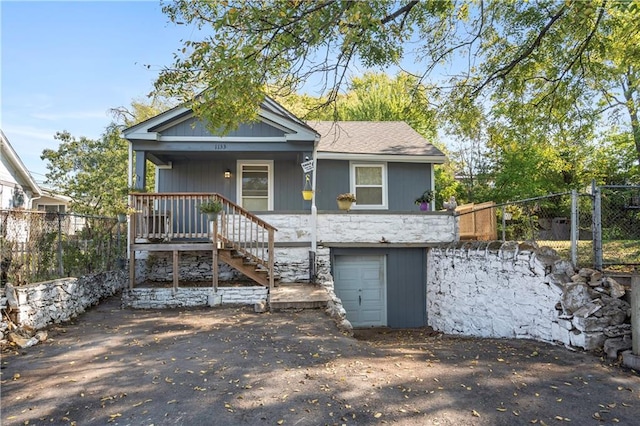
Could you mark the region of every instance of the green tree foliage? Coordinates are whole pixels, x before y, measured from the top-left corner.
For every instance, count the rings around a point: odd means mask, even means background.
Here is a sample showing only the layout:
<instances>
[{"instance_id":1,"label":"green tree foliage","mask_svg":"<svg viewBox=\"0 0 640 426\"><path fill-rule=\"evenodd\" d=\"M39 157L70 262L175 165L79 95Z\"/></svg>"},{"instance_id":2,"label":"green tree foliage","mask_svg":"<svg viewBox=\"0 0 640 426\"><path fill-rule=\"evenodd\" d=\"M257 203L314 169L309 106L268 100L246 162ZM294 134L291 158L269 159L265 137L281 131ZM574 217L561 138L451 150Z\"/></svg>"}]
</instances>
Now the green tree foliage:
<instances>
[{"instance_id":1,"label":"green tree foliage","mask_svg":"<svg viewBox=\"0 0 640 426\"><path fill-rule=\"evenodd\" d=\"M55 138L60 143L57 150L45 149L41 158L47 162L47 183L53 185L64 194L72 198L70 209L77 213L84 214L114 216L126 207L127 181L128 148L126 140L120 138L120 129L117 125L111 124L100 139L94 140L84 137L76 138L66 131L56 133Z\"/></svg>"},{"instance_id":2,"label":"green tree foliage","mask_svg":"<svg viewBox=\"0 0 640 426\"><path fill-rule=\"evenodd\" d=\"M352 80L346 93L338 97L335 107L328 106L323 98L315 98L308 95L292 95L275 98L288 109L298 115L317 120L362 121L404 121L424 137L444 152L446 148L437 141L437 115L427 97L425 88L416 83L415 77L402 73L392 78L387 74L370 72ZM435 173L436 205L441 206L444 199L448 201L451 195L459 199L466 199L462 186L455 179L454 172L450 164L436 166Z\"/></svg>"},{"instance_id":3,"label":"green tree foliage","mask_svg":"<svg viewBox=\"0 0 640 426\"><path fill-rule=\"evenodd\" d=\"M588 161L587 167L595 172L594 177L597 183L615 185L628 184L640 182L640 168L635 160L636 157L633 136L627 132L620 132L614 128L602 137L599 145L595 147L594 151Z\"/></svg>"},{"instance_id":4,"label":"green tree foliage","mask_svg":"<svg viewBox=\"0 0 640 426\"><path fill-rule=\"evenodd\" d=\"M172 21L195 25L201 29L202 40L187 40L172 66L163 70L156 83L156 91L194 103L195 109L219 131L229 130L244 120L255 118L257 106L267 92L294 92L308 83L317 87L324 103L335 103L349 85L350 72L359 69L411 68L417 84L430 83L430 101L438 99L447 120L459 123L459 131L472 141L493 139L491 144L532 143L526 150L532 154L546 154L564 141L574 145L604 119L621 119L620 127L631 134L638 162L640 153L638 66L640 62L640 0L624 0L450 1L392 1L360 2L327 0L315 2L290 0L230 2L223 0L182 0L165 4L163 9ZM571 185L583 175L580 169L566 169L585 147L573 146L566 149L553 162L559 178ZM537 136L525 135L526 130L537 133L547 131L542 120L551 123L552 140L546 148ZM484 119L483 139L469 136ZM528 126L520 117L522 110L527 118L535 116L537 127ZM509 126L520 125L518 139L510 140ZM474 118L472 111L489 111ZM413 58L415 65L405 65Z\"/></svg>"},{"instance_id":5,"label":"green tree foliage","mask_svg":"<svg viewBox=\"0 0 640 426\"><path fill-rule=\"evenodd\" d=\"M113 216L126 210L128 192L128 142L120 136L123 127L128 127L156 115L169 105L165 102L153 101L149 103L133 101L130 109L123 107L111 110L118 121L110 124L99 139L94 140L84 137L76 138L66 131L57 132L54 138L60 143L57 150L45 149L40 157L47 162L47 182L63 194L72 198L70 209L75 213L93 215ZM147 164L147 189L153 187L154 171L152 164Z\"/></svg>"}]
</instances>

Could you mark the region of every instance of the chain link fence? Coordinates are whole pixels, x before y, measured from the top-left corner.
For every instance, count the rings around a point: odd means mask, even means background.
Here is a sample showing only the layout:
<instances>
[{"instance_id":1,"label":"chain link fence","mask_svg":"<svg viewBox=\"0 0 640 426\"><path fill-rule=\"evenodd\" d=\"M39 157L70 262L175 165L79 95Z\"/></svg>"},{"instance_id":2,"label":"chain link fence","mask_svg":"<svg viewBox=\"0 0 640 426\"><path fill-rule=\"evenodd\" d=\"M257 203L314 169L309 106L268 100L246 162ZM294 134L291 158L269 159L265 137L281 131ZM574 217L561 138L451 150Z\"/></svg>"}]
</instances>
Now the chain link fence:
<instances>
[{"instance_id":1,"label":"chain link fence","mask_svg":"<svg viewBox=\"0 0 640 426\"><path fill-rule=\"evenodd\" d=\"M594 189L595 203L595 211L602 213L595 216L595 231L597 236L595 250L597 258L596 266L607 270L618 271L625 271L640 266L640 186L628 186L612 185L598 187Z\"/></svg>"},{"instance_id":2,"label":"chain link fence","mask_svg":"<svg viewBox=\"0 0 640 426\"><path fill-rule=\"evenodd\" d=\"M593 186L591 194L572 192L561 193L521 200L497 205L493 203L473 206L466 205L458 207L459 219L466 232L461 232L461 239L493 239L505 241L536 242L539 246L552 247L562 257L573 262L578 267L593 267L600 269L628 272L640 264L640 186Z\"/></svg>"},{"instance_id":3,"label":"chain link fence","mask_svg":"<svg viewBox=\"0 0 640 426\"><path fill-rule=\"evenodd\" d=\"M7 282L19 285L116 269L122 266L126 257L126 225L113 218L24 210L0 210L0 287Z\"/></svg>"}]
</instances>

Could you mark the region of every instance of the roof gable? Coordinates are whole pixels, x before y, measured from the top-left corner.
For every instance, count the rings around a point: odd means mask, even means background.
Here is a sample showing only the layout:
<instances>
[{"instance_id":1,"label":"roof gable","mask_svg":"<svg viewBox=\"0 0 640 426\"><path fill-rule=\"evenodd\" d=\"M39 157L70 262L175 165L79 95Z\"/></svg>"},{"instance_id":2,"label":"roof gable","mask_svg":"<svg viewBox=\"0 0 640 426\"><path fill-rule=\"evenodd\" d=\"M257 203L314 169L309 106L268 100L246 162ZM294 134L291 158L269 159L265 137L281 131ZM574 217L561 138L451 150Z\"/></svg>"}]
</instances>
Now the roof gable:
<instances>
[{"instance_id":1,"label":"roof gable","mask_svg":"<svg viewBox=\"0 0 640 426\"><path fill-rule=\"evenodd\" d=\"M215 135L209 131L204 122L194 115L193 110L184 106L179 106L160 114L123 131L124 137L129 140L163 140L163 138L196 138L203 141L212 140L218 141L231 140L240 137L257 139L261 137L265 138L276 137L294 141L304 141L313 142L318 136L316 132L304 122L298 118L272 99L267 97L260 105L258 113L258 121L254 123L243 123L234 131L222 136Z\"/></svg>"},{"instance_id":2,"label":"roof gable","mask_svg":"<svg viewBox=\"0 0 640 426\"><path fill-rule=\"evenodd\" d=\"M2 130L0 128L0 157L10 166L11 170L15 173L14 178L20 185L28 187L22 189L30 189L34 194L41 195L42 192L39 186L33 178L26 167L9 142Z\"/></svg>"}]
</instances>

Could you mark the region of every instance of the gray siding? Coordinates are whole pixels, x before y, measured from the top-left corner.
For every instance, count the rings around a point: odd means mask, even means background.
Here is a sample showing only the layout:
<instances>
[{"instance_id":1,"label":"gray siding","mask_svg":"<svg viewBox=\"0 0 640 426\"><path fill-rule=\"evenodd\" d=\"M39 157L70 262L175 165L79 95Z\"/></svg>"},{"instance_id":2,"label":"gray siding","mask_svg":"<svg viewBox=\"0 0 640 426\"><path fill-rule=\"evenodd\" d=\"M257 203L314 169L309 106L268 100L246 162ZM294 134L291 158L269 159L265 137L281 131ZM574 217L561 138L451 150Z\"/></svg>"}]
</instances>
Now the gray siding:
<instances>
[{"instance_id":1,"label":"gray siding","mask_svg":"<svg viewBox=\"0 0 640 426\"><path fill-rule=\"evenodd\" d=\"M387 166L389 211L412 211L417 209L414 203L415 199L431 186L431 164L395 163L389 162ZM350 161L334 160L319 160L316 194L316 204L319 210L337 210L337 205L335 199L338 194L350 191Z\"/></svg>"},{"instance_id":2,"label":"gray siding","mask_svg":"<svg viewBox=\"0 0 640 426\"><path fill-rule=\"evenodd\" d=\"M262 122L258 122L251 124L241 124L238 129L225 135L229 137L280 137L284 136L284 132L279 129ZM212 136L212 134L201 121L195 118L190 119L168 128L161 132L163 136Z\"/></svg>"},{"instance_id":3,"label":"gray siding","mask_svg":"<svg viewBox=\"0 0 640 426\"><path fill-rule=\"evenodd\" d=\"M316 188L316 205L319 210L338 210L336 202L336 196L341 193L350 192L349 162L337 160L318 160L318 170Z\"/></svg>"},{"instance_id":4,"label":"gray siding","mask_svg":"<svg viewBox=\"0 0 640 426\"><path fill-rule=\"evenodd\" d=\"M386 248L382 249L372 248L335 248L331 250L331 257L339 255L386 255L387 273L387 325L392 328L404 328L421 327L427 325L426 298L426 248Z\"/></svg>"},{"instance_id":5,"label":"gray siding","mask_svg":"<svg viewBox=\"0 0 640 426\"><path fill-rule=\"evenodd\" d=\"M236 203L236 182L237 174L235 157L227 159L195 160L178 160L173 162L172 170L159 170L158 181L158 192L217 192ZM281 158L271 155L262 155L243 158L254 160L274 160L274 211L284 211L310 209L310 202L303 202L301 192L304 182L303 172L300 165L305 154L301 153L297 155L290 155L286 158ZM228 179L223 178L226 169L231 169L232 177Z\"/></svg>"},{"instance_id":6,"label":"gray siding","mask_svg":"<svg viewBox=\"0 0 640 426\"><path fill-rule=\"evenodd\" d=\"M411 211L419 208L414 204L414 200L422 194L426 189L431 187L431 164L401 163L388 163L388 191L389 209L395 211Z\"/></svg>"},{"instance_id":7,"label":"gray siding","mask_svg":"<svg viewBox=\"0 0 640 426\"><path fill-rule=\"evenodd\" d=\"M311 152L307 153L303 153L297 157L295 161L289 159L283 160L274 160L274 211L300 210L310 210L311 206L311 201L304 201L301 192L305 183L303 171L300 164L306 156L311 156Z\"/></svg>"},{"instance_id":8,"label":"gray siding","mask_svg":"<svg viewBox=\"0 0 640 426\"><path fill-rule=\"evenodd\" d=\"M235 202L235 176L236 160L208 160L204 161L194 160L180 160L173 162L171 170L159 170L158 181L158 192L217 192ZM232 178L228 179L224 179L224 171L229 168L232 172Z\"/></svg>"},{"instance_id":9,"label":"gray siding","mask_svg":"<svg viewBox=\"0 0 640 426\"><path fill-rule=\"evenodd\" d=\"M388 326L394 328L402 328L421 327L426 325L426 249L409 248L391 249L387 257L387 318Z\"/></svg>"},{"instance_id":10,"label":"gray siding","mask_svg":"<svg viewBox=\"0 0 640 426\"><path fill-rule=\"evenodd\" d=\"M160 192L218 192L236 203L236 157L226 154L223 158L174 160L172 170L159 170L158 187ZM245 154L241 155L242 159L274 160L274 211L309 210L312 202L302 200L301 190L304 186L304 175L300 165L306 156L310 156L310 152L287 153L256 153L250 156ZM431 165L425 164L397 163L388 163L389 211L412 211L417 209L413 202L430 184ZM319 210L337 210L336 195L350 191L349 162L338 160L319 160L316 193L316 202ZM226 169L231 169L232 179L225 179L223 175Z\"/></svg>"}]
</instances>

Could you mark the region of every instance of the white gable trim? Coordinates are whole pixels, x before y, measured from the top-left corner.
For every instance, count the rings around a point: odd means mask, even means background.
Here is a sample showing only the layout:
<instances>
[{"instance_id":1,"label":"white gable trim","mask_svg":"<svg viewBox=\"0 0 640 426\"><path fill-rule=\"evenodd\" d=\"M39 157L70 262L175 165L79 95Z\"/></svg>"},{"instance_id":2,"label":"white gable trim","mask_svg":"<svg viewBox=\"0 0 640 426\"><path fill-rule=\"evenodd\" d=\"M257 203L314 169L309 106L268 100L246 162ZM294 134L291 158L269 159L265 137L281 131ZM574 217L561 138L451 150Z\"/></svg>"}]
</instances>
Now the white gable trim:
<instances>
[{"instance_id":1,"label":"white gable trim","mask_svg":"<svg viewBox=\"0 0 640 426\"><path fill-rule=\"evenodd\" d=\"M126 138L130 138L134 135L148 133L148 129L161 125L162 123L172 121L182 114L191 110L191 109L184 106L178 106L171 109L138 124L123 130L123 134Z\"/></svg>"},{"instance_id":2,"label":"white gable trim","mask_svg":"<svg viewBox=\"0 0 640 426\"><path fill-rule=\"evenodd\" d=\"M161 135L162 131L181 123L194 117L193 111L189 108L183 106L174 108L144 122L124 130L122 133L125 139L164 141L172 140ZM286 133L285 140L304 140L315 141L318 136L316 132L305 126L302 122L298 123L292 118L276 114L266 109L261 104L258 114L259 120L266 124L277 128ZM208 141L233 141L235 137L217 136L204 136L189 139L203 142ZM153 128L158 128L153 132L148 130ZM180 140L187 140L185 137ZM247 140L246 136L243 140Z\"/></svg>"}]
</instances>

